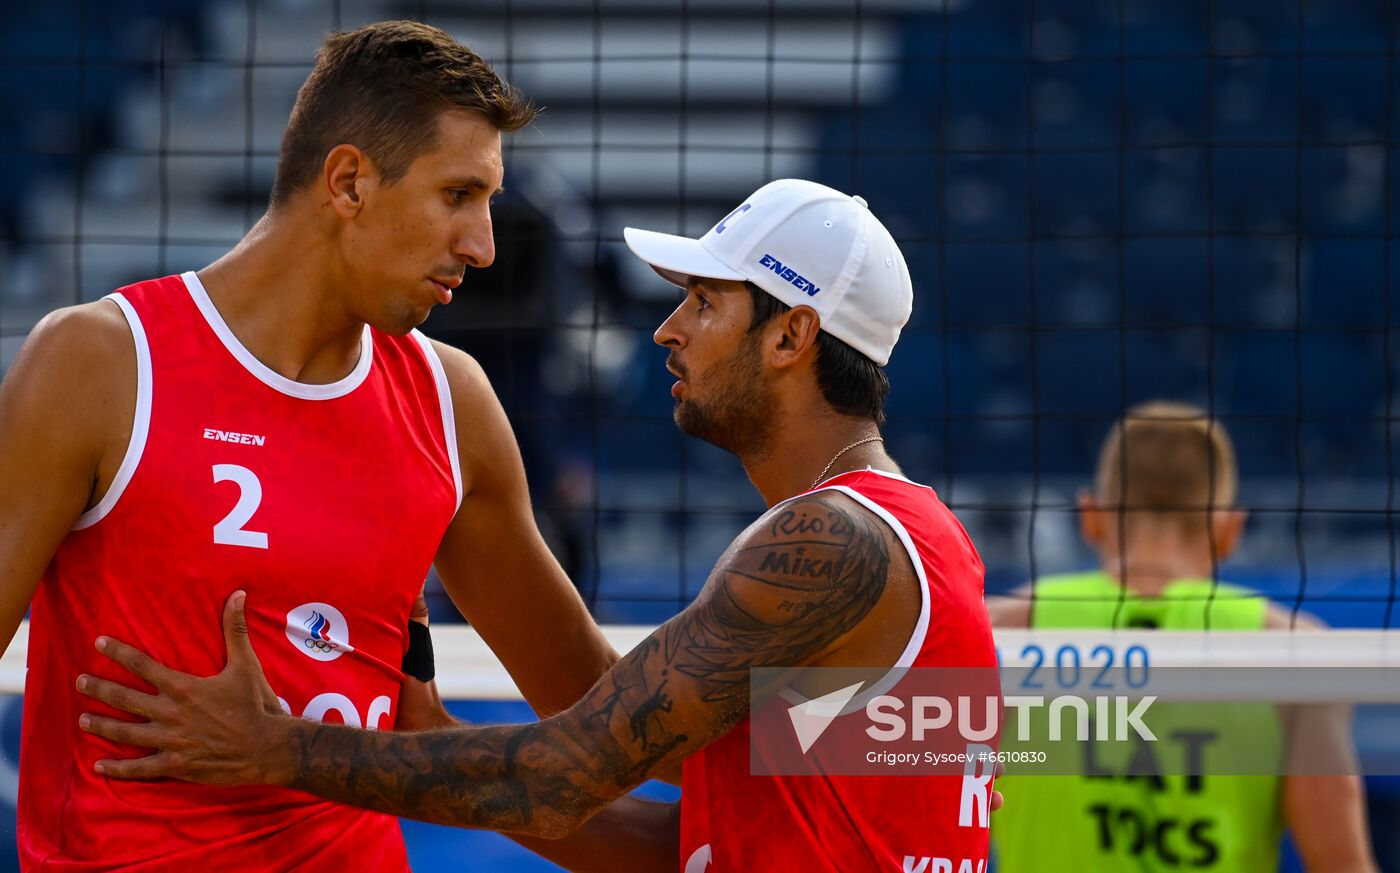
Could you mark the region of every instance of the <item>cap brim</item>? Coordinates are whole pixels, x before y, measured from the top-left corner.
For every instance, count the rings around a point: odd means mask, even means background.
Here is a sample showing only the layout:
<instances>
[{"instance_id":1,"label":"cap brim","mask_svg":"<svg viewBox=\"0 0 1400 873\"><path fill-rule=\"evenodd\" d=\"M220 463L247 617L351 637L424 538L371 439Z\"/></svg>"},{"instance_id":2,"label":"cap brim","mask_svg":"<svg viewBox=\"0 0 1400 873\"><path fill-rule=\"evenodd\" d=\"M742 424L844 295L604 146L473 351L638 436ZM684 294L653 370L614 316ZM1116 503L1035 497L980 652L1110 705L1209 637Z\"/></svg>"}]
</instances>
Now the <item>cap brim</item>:
<instances>
[{"instance_id":1,"label":"cap brim","mask_svg":"<svg viewBox=\"0 0 1400 873\"><path fill-rule=\"evenodd\" d=\"M648 264L666 280L683 288L688 278L692 277L744 281L748 276L729 267L713 255L697 240L685 237L628 227L624 231L624 238L631 251Z\"/></svg>"}]
</instances>

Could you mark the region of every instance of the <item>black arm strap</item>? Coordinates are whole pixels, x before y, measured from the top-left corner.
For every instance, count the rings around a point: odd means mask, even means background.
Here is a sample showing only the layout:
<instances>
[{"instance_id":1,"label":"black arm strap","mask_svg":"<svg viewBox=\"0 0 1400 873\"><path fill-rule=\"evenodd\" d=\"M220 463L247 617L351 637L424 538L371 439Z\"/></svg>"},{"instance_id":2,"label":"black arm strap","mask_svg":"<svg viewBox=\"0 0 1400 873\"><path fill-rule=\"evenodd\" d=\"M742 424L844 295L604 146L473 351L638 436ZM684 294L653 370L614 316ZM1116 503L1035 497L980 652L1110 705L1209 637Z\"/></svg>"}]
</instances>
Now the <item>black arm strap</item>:
<instances>
[{"instance_id":1,"label":"black arm strap","mask_svg":"<svg viewBox=\"0 0 1400 873\"><path fill-rule=\"evenodd\" d=\"M428 627L416 621L410 621L408 625L409 645L402 662L402 672L426 683L433 680L435 673L434 655L431 637Z\"/></svg>"}]
</instances>

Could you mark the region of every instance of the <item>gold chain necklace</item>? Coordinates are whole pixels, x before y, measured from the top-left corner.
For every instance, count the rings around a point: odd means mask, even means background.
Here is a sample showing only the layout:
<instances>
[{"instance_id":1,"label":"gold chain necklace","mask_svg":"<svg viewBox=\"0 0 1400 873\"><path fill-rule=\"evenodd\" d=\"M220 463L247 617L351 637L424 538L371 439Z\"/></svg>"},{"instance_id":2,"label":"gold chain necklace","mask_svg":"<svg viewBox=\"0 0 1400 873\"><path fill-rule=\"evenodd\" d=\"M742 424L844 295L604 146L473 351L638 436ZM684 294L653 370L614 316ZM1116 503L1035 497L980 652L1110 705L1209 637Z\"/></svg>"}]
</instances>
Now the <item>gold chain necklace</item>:
<instances>
[{"instance_id":1,"label":"gold chain necklace","mask_svg":"<svg viewBox=\"0 0 1400 873\"><path fill-rule=\"evenodd\" d=\"M814 488L823 481L827 473L833 466L839 458L849 451L859 446L873 442L882 442L882 437L878 436L873 436L855 442L838 451L831 459L816 478L808 490Z\"/></svg>"}]
</instances>

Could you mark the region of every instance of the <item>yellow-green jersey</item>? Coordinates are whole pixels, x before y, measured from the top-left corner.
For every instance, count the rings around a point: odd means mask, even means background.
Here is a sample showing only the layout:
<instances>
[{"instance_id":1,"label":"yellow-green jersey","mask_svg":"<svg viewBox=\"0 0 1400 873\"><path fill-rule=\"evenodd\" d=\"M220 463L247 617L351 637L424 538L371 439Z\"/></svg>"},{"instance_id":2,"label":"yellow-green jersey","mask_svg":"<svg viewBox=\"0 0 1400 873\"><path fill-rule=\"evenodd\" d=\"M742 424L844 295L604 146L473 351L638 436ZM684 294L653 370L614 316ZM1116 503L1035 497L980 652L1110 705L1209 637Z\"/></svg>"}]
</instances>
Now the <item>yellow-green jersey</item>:
<instances>
[{"instance_id":1,"label":"yellow-green jersey","mask_svg":"<svg viewBox=\"0 0 1400 873\"><path fill-rule=\"evenodd\" d=\"M1282 830L1279 776L1209 775L1229 770L1229 746L1283 750L1283 734L1274 706L1263 704L1188 704L1155 702L1150 725L1158 740L1111 744L1084 743L1081 775L1040 775L1019 766L997 782L1007 802L991 819L991 834L1000 871L1045 873L1202 870L1235 873L1275 873ZM1204 630L1258 630L1264 628L1268 601L1262 596L1240 587L1195 580L1174 581L1157 597L1141 597L1126 591L1105 572L1046 577L1036 583L1031 628L1040 629L1156 628L1165 631ZM1017 748L1013 738L1003 737L1002 750Z\"/></svg>"}]
</instances>

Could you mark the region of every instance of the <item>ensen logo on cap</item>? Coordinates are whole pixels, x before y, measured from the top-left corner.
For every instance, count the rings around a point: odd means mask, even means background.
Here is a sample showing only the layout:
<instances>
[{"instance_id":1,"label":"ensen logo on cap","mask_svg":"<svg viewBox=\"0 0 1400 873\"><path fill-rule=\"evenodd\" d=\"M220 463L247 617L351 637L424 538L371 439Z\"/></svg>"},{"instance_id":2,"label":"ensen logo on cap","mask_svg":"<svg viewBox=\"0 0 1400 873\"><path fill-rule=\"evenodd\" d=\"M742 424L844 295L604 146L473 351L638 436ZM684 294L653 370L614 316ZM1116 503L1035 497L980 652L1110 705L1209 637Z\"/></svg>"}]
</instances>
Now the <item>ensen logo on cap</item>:
<instances>
[{"instance_id":1,"label":"ensen logo on cap","mask_svg":"<svg viewBox=\"0 0 1400 873\"><path fill-rule=\"evenodd\" d=\"M766 252L759 261L760 265L770 270L809 296L814 296L822 290L812 282Z\"/></svg>"}]
</instances>

